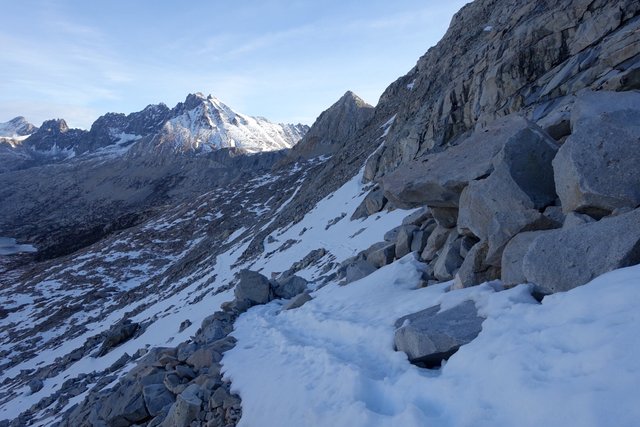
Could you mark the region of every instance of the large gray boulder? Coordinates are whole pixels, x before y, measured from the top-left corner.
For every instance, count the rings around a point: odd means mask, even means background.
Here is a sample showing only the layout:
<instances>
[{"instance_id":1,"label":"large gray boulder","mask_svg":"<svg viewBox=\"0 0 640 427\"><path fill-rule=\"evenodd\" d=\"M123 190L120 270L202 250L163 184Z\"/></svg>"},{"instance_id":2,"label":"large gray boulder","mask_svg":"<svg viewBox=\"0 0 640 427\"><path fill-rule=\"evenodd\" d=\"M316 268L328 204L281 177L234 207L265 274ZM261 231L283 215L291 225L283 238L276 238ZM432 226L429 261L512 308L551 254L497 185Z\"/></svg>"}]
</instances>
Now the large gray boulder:
<instances>
[{"instance_id":1,"label":"large gray boulder","mask_svg":"<svg viewBox=\"0 0 640 427\"><path fill-rule=\"evenodd\" d=\"M196 420L202 405L202 401L199 396L200 386L194 383L188 386L183 392L178 395L176 401L172 406L166 418L162 424L163 427L189 427L192 421Z\"/></svg>"},{"instance_id":2,"label":"large gray boulder","mask_svg":"<svg viewBox=\"0 0 640 427\"><path fill-rule=\"evenodd\" d=\"M478 315L474 301L466 301L450 309L439 313L440 306L433 307L402 317L396 321L395 345L398 351L404 351L412 363L421 363L427 366L436 366L456 352L461 346L470 342L480 333L484 319Z\"/></svg>"},{"instance_id":3,"label":"large gray boulder","mask_svg":"<svg viewBox=\"0 0 640 427\"><path fill-rule=\"evenodd\" d=\"M270 293L270 283L268 279L260 273L254 271L243 269L238 274L238 282L235 288L234 293L237 300L247 302L251 305L265 304L269 301Z\"/></svg>"},{"instance_id":4,"label":"large gray boulder","mask_svg":"<svg viewBox=\"0 0 640 427\"><path fill-rule=\"evenodd\" d=\"M395 253L395 243L388 243L368 254L366 261L372 264L374 267L379 268L389 264L394 261Z\"/></svg>"},{"instance_id":5,"label":"large gray boulder","mask_svg":"<svg viewBox=\"0 0 640 427\"><path fill-rule=\"evenodd\" d=\"M517 235L509 241L504 250L502 255L501 266L501 279L504 285L509 286L527 283L527 279L524 273L523 266L523 261L533 241L539 236L549 231L532 231L528 232L523 232Z\"/></svg>"},{"instance_id":6,"label":"large gray boulder","mask_svg":"<svg viewBox=\"0 0 640 427\"><path fill-rule=\"evenodd\" d=\"M382 188L376 187L367 194L361 203L356 209L352 215L350 219L353 220L365 218L373 214L381 211L385 206L387 200L383 193Z\"/></svg>"},{"instance_id":7,"label":"large gray boulder","mask_svg":"<svg viewBox=\"0 0 640 427\"><path fill-rule=\"evenodd\" d=\"M150 415L154 417L162 413L164 409L168 407L174 403L175 399L174 395L162 384L150 384L143 387L143 396L146 407Z\"/></svg>"},{"instance_id":8,"label":"large gray boulder","mask_svg":"<svg viewBox=\"0 0 640 427\"><path fill-rule=\"evenodd\" d=\"M351 283L355 281L359 280L369 275L378 269L370 262L361 258L355 257L348 261L344 267L345 271L345 283Z\"/></svg>"},{"instance_id":9,"label":"large gray boulder","mask_svg":"<svg viewBox=\"0 0 640 427\"><path fill-rule=\"evenodd\" d=\"M303 292L307 289L307 280L301 277L296 275L292 275L278 280L274 283L272 283L273 291L274 295L279 298L290 299Z\"/></svg>"},{"instance_id":10,"label":"large gray boulder","mask_svg":"<svg viewBox=\"0 0 640 427\"><path fill-rule=\"evenodd\" d=\"M458 230L464 234L470 234L488 242L487 263L499 267L503 248L510 239L519 232L552 227L556 224L538 211L553 202L556 198L553 174L552 161L558 149L556 142L533 123L528 123L528 128L518 133L519 139L509 139L493 160L494 170L488 178L472 182L463 191L460 200L460 208L458 220Z\"/></svg>"},{"instance_id":11,"label":"large gray boulder","mask_svg":"<svg viewBox=\"0 0 640 427\"><path fill-rule=\"evenodd\" d=\"M312 298L308 291L306 291L302 293L291 299L288 303L283 306L283 310L290 310L298 308L302 306L308 302L312 300Z\"/></svg>"},{"instance_id":12,"label":"large gray boulder","mask_svg":"<svg viewBox=\"0 0 640 427\"><path fill-rule=\"evenodd\" d=\"M411 214L405 217L402 222L402 225L415 225L419 226L425 222L432 217L430 210L426 207L422 207Z\"/></svg>"},{"instance_id":13,"label":"large gray boulder","mask_svg":"<svg viewBox=\"0 0 640 427\"><path fill-rule=\"evenodd\" d=\"M421 254L421 259L427 262L432 261L436 256L438 252L443 246L447 240L447 239L450 234L457 234L456 230L452 229L447 229L439 225L431 232L428 238L425 246Z\"/></svg>"},{"instance_id":14,"label":"large gray boulder","mask_svg":"<svg viewBox=\"0 0 640 427\"><path fill-rule=\"evenodd\" d=\"M597 92L583 91L578 96L572 114L572 124L573 132L562 146L553 162L556 181L556 188L565 212L575 211L600 216L608 214L617 208L628 207L635 208L640 205L640 141L640 91L623 92Z\"/></svg>"},{"instance_id":15,"label":"large gray boulder","mask_svg":"<svg viewBox=\"0 0 640 427\"><path fill-rule=\"evenodd\" d=\"M503 280L508 285L517 279L536 284L542 293L551 293L569 290L586 283L598 276L612 270L640 263L640 208L631 212L570 228L535 233L511 242L503 255ZM504 268L522 256L522 277ZM518 271L516 262L514 270Z\"/></svg>"},{"instance_id":16,"label":"large gray boulder","mask_svg":"<svg viewBox=\"0 0 640 427\"><path fill-rule=\"evenodd\" d=\"M134 424L142 421L149 417L149 414L146 407L143 394L142 384L136 379L125 377L103 402L98 411L100 418L106 421L108 425L119 426L124 426Z\"/></svg>"},{"instance_id":17,"label":"large gray boulder","mask_svg":"<svg viewBox=\"0 0 640 427\"><path fill-rule=\"evenodd\" d=\"M424 206L452 208L458 206L461 192L470 182L489 175L494 169L493 158L507 145L517 145L518 141L534 138L541 132L537 127L523 117L516 115L511 115L495 121L485 128L473 132L471 136L458 145L450 147L445 151L428 155L423 160L410 162L384 177L382 183L385 195L396 207L409 208Z\"/></svg>"}]
</instances>

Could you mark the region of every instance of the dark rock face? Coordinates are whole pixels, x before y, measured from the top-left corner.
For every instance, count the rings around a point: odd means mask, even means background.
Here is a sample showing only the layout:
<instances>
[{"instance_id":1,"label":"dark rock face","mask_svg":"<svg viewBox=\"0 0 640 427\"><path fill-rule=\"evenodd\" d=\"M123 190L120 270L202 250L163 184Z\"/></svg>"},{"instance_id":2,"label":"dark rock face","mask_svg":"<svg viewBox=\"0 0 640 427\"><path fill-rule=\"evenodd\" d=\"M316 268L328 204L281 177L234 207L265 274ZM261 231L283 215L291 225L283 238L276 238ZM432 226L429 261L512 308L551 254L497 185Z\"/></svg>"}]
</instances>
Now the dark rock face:
<instances>
[{"instance_id":1,"label":"dark rock face","mask_svg":"<svg viewBox=\"0 0 640 427\"><path fill-rule=\"evenodd\" d=\"M38 130L23 142L24 146L32 150L43 152L53 152L55 154L62 151L72 152L82 139L86 137L87 132L79 129L70 129L67 124L63 119L47 120L42 124ZM60 156L66 157L69 154L59 153Z\"/></svg>"},{"instance_id":2,"label":"dark rock face","mask_svg":"<svg viewBox=\"0 0 640 427\"><path fill-rule=\"evenodd\" d=\"M404 351L412 363L419 363L429 367L440 365L442 360L447 359L463 345L472 341L481 331L484 318L478 316L474 301L466 301L454 307L439 314L440 305L402 317L396 321L395 345L398 351Z\"/></svg>"},{"instance_id":3,"label":"dark rock face","mask_svg":"<svg viewBox=\"0 0 640 427\"><path fill-rule=\"evenodd\" d=\"M141 111L132 113L128 115L120 113L108 113L98 118L92 125L87 137L78 147L78 154L115 144L121 139L123 135L131 135L135 137L132 142L146 136L155 134L161 130L163 124L171 117L171 111L164 103L154 105L150 105Z\"/></svg>"},{"instance_id":4,"label":"dark rock face","mask_svg":"<svg viewBox=\"0 0 640 427\"><path fill-rule=\"evenodd\" d=\"M139 329L140 325L127 319L127 321L114 325L106 334L102 345L97 354L98 358L106 354L114 347L132 338Z\"/></svg>"}]
</instances>

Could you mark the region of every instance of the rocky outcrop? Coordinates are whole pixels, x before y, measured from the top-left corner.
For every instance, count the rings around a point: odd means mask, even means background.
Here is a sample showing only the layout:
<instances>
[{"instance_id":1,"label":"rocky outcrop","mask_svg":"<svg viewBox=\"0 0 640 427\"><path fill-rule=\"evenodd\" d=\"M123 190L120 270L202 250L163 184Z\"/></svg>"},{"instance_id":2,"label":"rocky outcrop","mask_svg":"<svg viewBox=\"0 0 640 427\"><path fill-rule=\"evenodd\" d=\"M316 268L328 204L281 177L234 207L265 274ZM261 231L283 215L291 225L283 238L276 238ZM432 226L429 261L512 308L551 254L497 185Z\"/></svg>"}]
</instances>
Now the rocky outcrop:
<instances>
[{"instance_id":1,"label":"rocky outcrop","mask_svg":"<svg viewBox=\"0 0 640 427\"><path fill-rule=\"evenodd\" d=\"M410 362L420 364L427 367L439 366L443 360L447 359L458 350L461 346L470 342L480 333L484 319L478 315L474 301L466 301L456 306L440 313L441 308L439 305L400 318L396 321L395 344L397 350L405 352Z\"/></svg>"},{"instance_id":2,"label":"rocky outcrop","mask_svg":"<svg viewBox=\"0 0 640 427\"><path fill-rule=\"evenodd\" d=\"M368 104L352 92L348 91L335 103L320 115L306 134L292 149L284 163L321 156L331 155L342 148L347 141L355 136L357 132L363 128L372 117L374 107Z\"/></svg>"},{"instance_id":3,"label":"rocky outcrop","mask_svg":"<svg viewBox=\"0 0 640 427\"><path fill-rule=\"evenodd\" d=\"M584 88L615 90L638 89L640 57L637 49L640 6L634 0L529 2L514 0L482 0L469 3L454 17L444 38L424 55L410 72L396 81L381 98L381 103L392 97L399 102L397 113L384 148L378 156L369 160L370 179L379 178L423 155L451 144L456 145L465 133L507 114L522 111L535 121L543 123L545 128L559 137L567 131L566 116L560 112L568 97Z\"/></svg>"}]
</instances>

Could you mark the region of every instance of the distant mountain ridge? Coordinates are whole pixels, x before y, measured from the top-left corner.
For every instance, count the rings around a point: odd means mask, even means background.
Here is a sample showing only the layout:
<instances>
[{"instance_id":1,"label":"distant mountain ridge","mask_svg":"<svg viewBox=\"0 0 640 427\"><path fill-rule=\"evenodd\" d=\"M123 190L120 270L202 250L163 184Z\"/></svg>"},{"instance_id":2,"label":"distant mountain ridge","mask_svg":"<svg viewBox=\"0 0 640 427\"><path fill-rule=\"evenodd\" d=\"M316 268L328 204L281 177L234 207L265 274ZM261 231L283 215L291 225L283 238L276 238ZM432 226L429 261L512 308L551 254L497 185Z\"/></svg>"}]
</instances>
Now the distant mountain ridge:
<instances>
[{"instance_id":1,"label":"distant mountain ridge","mask_svg":"<svg viewBox=\"0 0 640 427\"><path fill-rule=\"evenodd\" d=\"M2 152L0 156L0 172L21 169L85 155L122 155L135 146L131 152L132 156L179 154L200 154L223 148L234 148L249 153L287 149L296 144L308 131L309 127L301 124L275 124L264 118L245 115L237 112L211 95L206 97L200 93L187 95L185 101L170 109L163 103L149 105L141 111L128 114L108 113L98 118L88 130L70 128L64 119L47 120L39 128L26 121L25 117L17 117L6 123L0 123L0 141Z\"/></svg>"}]
</instances>

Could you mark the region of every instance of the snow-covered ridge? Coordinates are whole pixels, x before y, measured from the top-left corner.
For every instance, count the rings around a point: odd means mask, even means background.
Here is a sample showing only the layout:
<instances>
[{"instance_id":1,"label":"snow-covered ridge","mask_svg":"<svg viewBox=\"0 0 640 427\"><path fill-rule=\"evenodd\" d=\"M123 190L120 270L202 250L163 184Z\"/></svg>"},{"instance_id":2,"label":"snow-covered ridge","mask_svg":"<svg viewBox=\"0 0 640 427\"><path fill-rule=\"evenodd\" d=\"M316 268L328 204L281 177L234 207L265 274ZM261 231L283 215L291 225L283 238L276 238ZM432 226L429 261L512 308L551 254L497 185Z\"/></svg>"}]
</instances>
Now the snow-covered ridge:
<instances>
[{"instance_id":1,"label":"snow-covered ridge","mask_svg":"<svg viewBox=\"0 0 640 427\"><path fill-rule=\"evenodd\" d=\"M16 140L21 140L38 130L35 126L27 121L24 117L19 116L7 122L0 123L0 138L10 138Z\"/></svg>"},{"instance_id":2,"label":"snow-covered ridge","mask_svg":"<svg viewBox=\"0 0 640 427\"><path fill-rule=\"evenodd\" d=\"M185 103L176 107L177 115L165 123L161 131L159 140L157 145L162 148L169 147L177 152L194 151L209 151L222 148L240 148L250 152L271 151L289 148L299 141L307 130L306 126L296 125L275 124L262 117L253 117L236 112L216 98L210 95L206 97L199 93L194 95L189 95Z\"/></svg>"}]
</instances>

